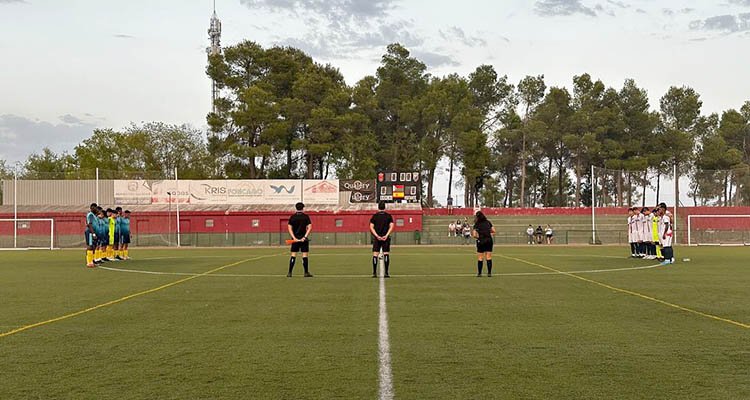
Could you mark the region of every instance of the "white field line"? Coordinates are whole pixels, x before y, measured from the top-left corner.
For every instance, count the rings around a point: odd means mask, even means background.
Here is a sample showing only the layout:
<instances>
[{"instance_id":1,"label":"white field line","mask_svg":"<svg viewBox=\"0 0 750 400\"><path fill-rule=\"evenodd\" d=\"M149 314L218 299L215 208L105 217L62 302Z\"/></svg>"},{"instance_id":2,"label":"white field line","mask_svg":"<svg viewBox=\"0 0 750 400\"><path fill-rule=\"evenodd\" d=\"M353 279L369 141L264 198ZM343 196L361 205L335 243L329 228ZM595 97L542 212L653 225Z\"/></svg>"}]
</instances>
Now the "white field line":
<instances>
[{"instance_id":1,"label":"white field line","mask_svg":"<svg viewBox=\"0 0 750 400\"><path fill-rule=\"evenodd\" d=\"M527 276L573 274L601 273L631 271L652 269L660 267L660 263L655 265L612 269L583 270L573 271L551 272L528 272L506 273L494 273L493 276ZM97 268L110 271L156 275L194 276L202 274L197 273L177 272L169 272L127 269L101 266ZM203 276L208 277L245 277L274 278L285 277L285 275L279 274L224 274L216 273ZM444 277L475 277L476 275L471 272L466 274L399 274L398 277L435 277L439 278ZM370 278L370 275L360 274L322 274L318 273L314 276L322 278Z\"/></svg>"},{"instance_id":2,"label":"white field line","mask_svg":"<svg viewBox=\"0 0 750 400\"><path fill-rule=\"evenodd\" d=\"M235 254L233 255L217 255L195 256L168 256L160 257L138 258L137 261L149 261L175 259L201 259L224 258L235 258L239 255ZM624 259L629 259L629 256L612 256L602 255L580 254L542 254L546 257L582 257L601 258ZM399 253L400 256L458 256L462 257L475 254L474 252L462 251L463 252L443 253ZM320 256L360 256L364 254L369 254L366 252L361 252L357 253L313 253L315 257ZM519 257L525 255L519 254L505 254L510 256ZM26 249L18 249L21 250L28 250Z\"/></svg>"},{"instance_id":3,"label":"white field line","mask_svg":"<svg viewBox=\"0 0 750 400\"><path fill-rule=\"evenodd\" d=\"M391 365L391 359L386 297L386 287L384 273L383 263L381 260L380 265L381 273L379 279L379 335L378 342L379 364L379 400L394 400L393 379Z\"/></svg>"}]
</instances>

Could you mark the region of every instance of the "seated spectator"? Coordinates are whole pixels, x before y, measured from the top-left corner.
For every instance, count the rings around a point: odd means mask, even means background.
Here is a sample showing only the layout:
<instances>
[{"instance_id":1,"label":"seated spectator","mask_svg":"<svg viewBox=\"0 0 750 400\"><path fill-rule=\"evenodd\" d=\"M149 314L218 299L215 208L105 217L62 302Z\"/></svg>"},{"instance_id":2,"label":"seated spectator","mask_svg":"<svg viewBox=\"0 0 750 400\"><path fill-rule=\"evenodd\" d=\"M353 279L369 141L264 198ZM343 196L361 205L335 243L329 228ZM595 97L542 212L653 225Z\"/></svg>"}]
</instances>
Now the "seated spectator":
<instances>
[{"instance_id":1,"label":"seated spectator","mask_svg":"<svg viewBox=\"0 0 750 400\"><path fill-rule=\"evenodd\" d=\"M546 240L547 244L552 244L554 238L553 231L553 230L549 224L546 227L545 232Z\"/></svg>"},{"instance_id":2,"label":"seated spectator","mask_svg":"<svg viewBox=\"0 0 750 400\"><path fill-rule=\"evenodd\" d=\"M448 226L448 237L450 237L455 235L455 223L451 221Z\"/></svg>"},{"instance_id":3,"label":"seated spectator","mask_svg":"<svg viewBox=\"0 0 750 400\"><path fill-rule=\"evenodd\" d=\"M467 223L463 225L462 230L463 235L465 243L463 244L470 244L471 236L471 228Z\"/></svg>"},{"instance_id":4,"label":"seated spectator","mask_svg":"<svg viewBox=\"0 0 750 400\"><path fill-rule=\"evenodd\" d=\"M535 230L535 235L537 243L538 244L542 244L543 242L544 231L543 230L540 224Z\"/></svg>"}]
</instances>

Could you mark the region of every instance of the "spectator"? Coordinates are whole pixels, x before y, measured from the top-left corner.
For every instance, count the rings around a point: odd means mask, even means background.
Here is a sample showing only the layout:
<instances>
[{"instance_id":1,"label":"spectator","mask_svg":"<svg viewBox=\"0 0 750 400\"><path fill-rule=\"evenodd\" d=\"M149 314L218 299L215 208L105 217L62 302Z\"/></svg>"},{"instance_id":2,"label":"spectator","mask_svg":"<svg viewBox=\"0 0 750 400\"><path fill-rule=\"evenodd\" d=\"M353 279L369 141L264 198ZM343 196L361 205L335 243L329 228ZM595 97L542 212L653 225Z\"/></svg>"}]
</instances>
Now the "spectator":
<instances>
[{"instance_id":1,"label":"spectator","mask_svg":"<svg viewBox=\"0 0 750 400\"><path fill-rule=\"evenodd\" d=\"M540 224L536 229L535 231L535 235L537 243L538 244L542 244L543 242L543 238L544 232Z\"/></svg>"},{"instance_id":2,"label":"spectator","mask_svg":"<svg viewBox=\"0 0 750 400\"><path fill-rule=\"evenodd\" d=\"M527 238L527 242L529 245L533 245L534 243L534 229L532 225L530 224L529 224L527 229L526 230Z\"/></svg>"},{"instance_id":3,"label":"spectator","mask_svg":"<svg viewBox=\"0 0 750 400\"><path fill-rule=\"evenodd\" d=\"M465 223L462 228L462 231L464 239L464 244L470 244L471 236L471 232L472 234L471 228L468 223Z\"/></svg>"},{"instance_id":4,"label":"spectator","mask_svg":"<svg viewBox=\"0 0 750 400\"><path fill-rule=\"evenodd\" d=\"M463 232L463 225L460 219L457 219L455 225L455 236L458 237L462 236Z\"/></svg>"},{"instance_id":5,"label":"spectator","mask_svg":"<svg viewBox=\"0 0 750 400\"><path fill-rule=\"evenodd\" d=\"M450 237L455 235L455 223L452 221L451 221L448 226L448 237Z\"/></svg>"},{"instance_id":6,"label":"spectator","mask_svg":"<svg viewBox=\"0 0 750 400\"><path fill-rule=\"evenodd\" d=\"M546 227L545 231L546 241L548 245L551 244L552 244L554 238L553 231L553 230L549 224Z\"/></svg>"}]
</instances>

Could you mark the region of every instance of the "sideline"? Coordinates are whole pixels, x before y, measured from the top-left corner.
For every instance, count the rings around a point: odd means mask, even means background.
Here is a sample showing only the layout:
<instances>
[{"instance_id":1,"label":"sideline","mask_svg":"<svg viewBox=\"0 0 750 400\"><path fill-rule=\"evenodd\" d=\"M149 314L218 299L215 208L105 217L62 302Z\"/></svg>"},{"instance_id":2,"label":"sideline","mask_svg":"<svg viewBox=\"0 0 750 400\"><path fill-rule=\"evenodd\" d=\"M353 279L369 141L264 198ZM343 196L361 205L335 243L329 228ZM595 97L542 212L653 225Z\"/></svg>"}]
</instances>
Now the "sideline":
<instances>
[{"instance_id":1,"label":"sideline","mask_svg":"<svg viewBox=\"0 0 750 400\"><path fill-rule=\"evenodd\" d=\"M577 275L573 272L569 272L561 271L551 267L514 257L497 254L497 256L507 259L512 260L534 266L550 271L590 283L618 292L626 294L650 301L700 316L722 322L737 326L741 328L750 329L750 324L740 322L689 308L630 290L617 287L588 278Z\"/></svg>"},{"instance_id":2,"label":"sideline","mask_svg":"<svg viewBox=\"0 0 750 400\"><path fill-rule=\"evenodd\" d=\"M61 321L68 319L106 307L118 304L134 298L159 291L179 284L184 283L202 276L206 276L219 271L247 262L260 260L266 258L278 256L275 254L245 259L229 264L224 265L202 273L189 276L185 278L172 282L150 289L131 294L117 299L58 317L28 325L23 326L0 334L0 338L2 338L23 332L24 331Z\"/></svg>"}]
</instances>

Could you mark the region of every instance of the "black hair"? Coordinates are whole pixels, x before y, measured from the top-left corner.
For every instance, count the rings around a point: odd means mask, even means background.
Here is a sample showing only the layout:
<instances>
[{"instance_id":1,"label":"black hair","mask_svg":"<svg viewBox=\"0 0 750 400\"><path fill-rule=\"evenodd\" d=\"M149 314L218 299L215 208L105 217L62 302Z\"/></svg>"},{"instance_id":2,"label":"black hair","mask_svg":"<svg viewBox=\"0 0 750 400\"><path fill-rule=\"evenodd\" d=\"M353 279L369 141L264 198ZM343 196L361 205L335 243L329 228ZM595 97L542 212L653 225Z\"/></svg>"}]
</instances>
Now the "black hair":
<instances>
[{"instance_id":1,"label":"black hair","mask_svg":"<svg viewBox=\"0 0 750 400\"><path fill-rule=\"evenodd\" d=\"M381 210L385 210L386 208L386 203L384 201L380 201L378 205L378 209Z\"/></svg>"},{"instance_id":2,"label":"black hair","mask_svg":"<svg viewBox=\"0 0 750 400\"><path fill-rule=\"evenodd\" d=\"M115 208L115 211L120 212L123 210L121 206L120 208L119 206Z\"/></svg>"},{"instance_id":3,"label":"black hair","mask_svg":"<svg viewBox=\"0 0 750 400\"><path fill-rule=\"evenodd\" d=\"M480 211L477 211L475 215L475 222L478 223L482 222L487 221L487 217Z\"/></svg>"},{"instance_id":4,"label":"black hair","mask_svg":"<svg viewBox=\"0 0 750 400\"><path fill-rule=\"evenodd\" d=\"M129 214L132 212L130 210L126 210L125 209L124 214Z\"/></svg>"},{"instance_id":5,"label":"black hair","mask_svg":"<svg viewBox=\"0 0 750 400\"><path fill-rule=\"evenodd\" d=\"M659 208L661 208L666 209L667 207L666 203L663 202L659 204Z\"/></svg>"},{"instance_id":6,"label":"black hair","mask_svg":"<svg viewBox=\"0 0 750 400\"><path fill-rule=\"evenodd\" d=\"M91 203L90 208L96 208L98 207L97 203Z\"/></svg>"},{"instance_id":7,"label":"black hair","mask_svg":"<svg viewBox=\"0 0 750 400\"><path fill-rule=\"evenodd\" d=\"M302 211L304 208L304 204L301 202L299 202L295 204L295 209L298 211Z\"/></svg>"}]
</instances>

